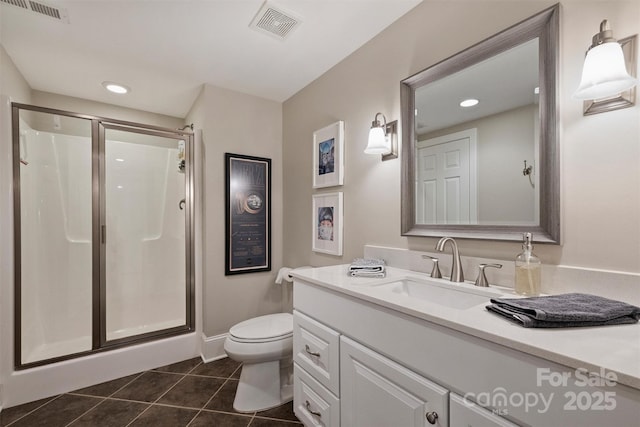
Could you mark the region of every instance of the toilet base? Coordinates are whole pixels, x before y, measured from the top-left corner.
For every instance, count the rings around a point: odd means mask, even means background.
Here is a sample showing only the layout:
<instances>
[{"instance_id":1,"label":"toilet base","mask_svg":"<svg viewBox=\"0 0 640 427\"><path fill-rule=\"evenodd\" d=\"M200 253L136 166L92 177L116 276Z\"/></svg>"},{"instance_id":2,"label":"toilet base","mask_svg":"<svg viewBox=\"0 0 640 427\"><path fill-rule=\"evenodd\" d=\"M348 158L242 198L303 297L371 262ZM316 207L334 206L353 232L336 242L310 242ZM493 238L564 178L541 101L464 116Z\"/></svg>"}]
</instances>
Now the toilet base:
<instances>
[{"instance_id":1,"label":"toilet base","mask_svg":"<svg viewBox=\"0 0 640 427\"><path fill-rule=\"evenodd\" d=\"M281 368L281 360L275 361L265 362L252 364L244 363L242 369L233 405L234 410L239 412L246 413L261 411L276 407L293 400L293 386L291 382L291 378L292 364L285 362Z\"/></svg>"}]
</instances>

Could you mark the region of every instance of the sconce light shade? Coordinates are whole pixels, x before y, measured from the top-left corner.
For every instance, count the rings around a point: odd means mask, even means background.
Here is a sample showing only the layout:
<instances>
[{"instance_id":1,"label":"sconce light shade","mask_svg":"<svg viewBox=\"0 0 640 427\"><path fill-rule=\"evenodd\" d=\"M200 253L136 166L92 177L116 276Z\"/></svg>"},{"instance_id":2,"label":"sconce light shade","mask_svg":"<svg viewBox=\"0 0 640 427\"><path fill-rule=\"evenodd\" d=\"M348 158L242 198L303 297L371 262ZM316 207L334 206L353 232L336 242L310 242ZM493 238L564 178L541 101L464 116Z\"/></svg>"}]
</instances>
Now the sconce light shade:
<instances>
[{"instance_id":1,"label":"sconce light shade","mask_svg":"<svg viewBox=\"0 0 640 427\"><path fill-rule=\"evenodd\" d=\"M386 118L382 113L377 113L372 124L369 134L367 146L364 151L367 154L378 154L382 155L382 160L387 160L397 158L397 121L387 123ZM382 116L383 123L379 121L378 116Z\"/></svg>"},{"instance_id":2,"label":"sconce light shade","mask_svg":"<svg viewBox=\"0 0 640 427\"><path fill-rule=\"evenodd\" d=\"M573 97L579 99L599 99L616 95L636 85L638 81L627 73L623 54L621 46L616 42L608 42L595 47L589 50L585 59L581 82L579 87Z\"/></svg>"},{"instance_id":3,"label":"sconce light shade","mask_svg":"<svg viewBox=\"0 0 640 427\"><path fill-rule=\"evenodd\" d=\"M613 37L607 20L603 20L600 26L600 32L593 37L593 42L586 55L580 84L574 95L575 98L585 100L595 100L614 96L635 86L639 82L627 72L623 51L621 46Z\"/></svg>"},{"instance_id":4,"label":"sconce light shade","mask_svg":"<svg viewBox=\"0 0 640 427\"><path fill-rule=\"evenodd\" d=\"M365 149L365 153L370 154L388 154L391 152L390 141L385 135L384 129L380 126L376 126L371 128L369 132L368 143L367 147Z\"/></svg>"}]
</instances>

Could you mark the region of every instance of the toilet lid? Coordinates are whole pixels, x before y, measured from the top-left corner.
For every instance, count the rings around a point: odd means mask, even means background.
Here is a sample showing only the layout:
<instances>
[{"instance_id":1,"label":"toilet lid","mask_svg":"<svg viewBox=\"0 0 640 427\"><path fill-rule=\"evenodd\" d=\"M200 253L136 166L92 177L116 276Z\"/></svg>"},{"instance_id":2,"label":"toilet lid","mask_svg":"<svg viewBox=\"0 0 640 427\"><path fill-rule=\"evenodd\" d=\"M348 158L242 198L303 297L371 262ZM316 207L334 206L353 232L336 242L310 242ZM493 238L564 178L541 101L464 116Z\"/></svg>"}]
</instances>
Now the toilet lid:
<instances>
[{"instance_id":1,"label":"toilet lid","mask_svg":"<svg viewBox=\"0 0 640 427\"><path fill-rule=\"evenodd\" d=\"M292 335L293 327L293 318L291 314L287 313L278 313L254 318L239 323L230 328L229 334L235 338L245 341L260 341L271 340Z\"/></svg>"}]
</instances>

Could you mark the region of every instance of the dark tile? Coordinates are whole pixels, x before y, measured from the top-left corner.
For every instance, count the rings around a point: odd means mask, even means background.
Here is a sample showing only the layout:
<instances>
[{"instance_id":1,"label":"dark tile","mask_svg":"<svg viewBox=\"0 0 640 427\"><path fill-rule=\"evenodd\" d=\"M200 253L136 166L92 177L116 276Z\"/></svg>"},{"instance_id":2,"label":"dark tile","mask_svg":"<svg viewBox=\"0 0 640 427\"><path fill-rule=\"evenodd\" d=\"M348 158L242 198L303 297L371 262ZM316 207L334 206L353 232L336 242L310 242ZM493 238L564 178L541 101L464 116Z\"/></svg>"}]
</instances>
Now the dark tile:
<instances>
[{"instance_id":1,"label":"dark tile","mask_svg":"<svg viewBox=\"0 0 640 427\"><path fill-rule=\"evenodd\" d=\"M75 421L69 426L78 427L120 427L125 426L134 419L142 412L150 406L147 404L129 401L107 399Z\"/></svg>"},{"instance_id":2,"label":"dark tile","mask_svg":"<svg viewBox=\"0 0 640 427\"><path fill-rule=\"evenodd\" d=\"M289 402L280 406L264 411L257 412L255 416L261 417L272 418L282 420L297 421L299 422L298 418L295 416L293 408L293 402Z\"/></svg>"},{"instance_id":3,"label":"dark tile","mask_svg":"<svg viewBox=\"0 0 640 427\"><path fill-rule=\"evenodd\" d=\"M282 420L277 420L265 418L260 418L256 416L251 422L250 427L289 427L302 426L303 424L299 422L286 421Z\"/></svg>"},{"instance_id":4,"label":"dark tile","mask_svg":"<svg viewBox=\"0 0 640 427\"><path fill-rule=\"evenodd\" d=\"M184 376L175 374L155 372L146 372L123 388L114 394L112 397L146 402L153 402L157 399L179 381Z\"/></svg>"},{"instance_id":5,"label":"dark tile","mask_svg":"<svg viewBox=\"0 0 640 427\"><path fill-rule=\"evenodd\" d=\"M240 363L233 360L227 357L227 358L220 359L212 362L202 364L195 368L191 373L193 375L199 375L219 377L223 378L227 378L231 376L234 372L240 365Z\"/></svg>"},{"instance_id":6,"label":"dark tile","mask_svg":"<svg viewBox=\"0 0 640 427\"><path fill-rule=\"evenodd\" d=\"M215 395L207 405L204 409L213 410L228 412L238 412L233 409L233 403L235 396L236 391L238 384L238 380L229 379Z\"/></svg>"},{"instance_id":7,"label":"dark tile","mask_svg":"<svg viewBox=\"0 0 640 427\"><path fill-rule=\"evenodd\" d=\"M86 396L66 395L62 395L51 401L37 410L15 422L11 426L19 427L23 426L28 427L43 426L50 427L65 426L77 418L102 401L104 399Z\"/></svg>"},{"instance_id":8,"label":"dark tile","mask_svg":"<svg viewBox=\"0 0 640 427\"><path fill-rule=\"evenodd\" d=\"M176 373L181 373L186 374L190 372L195 367L202 363L201 357L191 359L169 365L153 369L154 371Z\"/></svg>"},{"instance_id":9,"label":"dark tile","mask_svg":"<svg viewBox=\"0 0 640 427\"><path fill-rule=\"evenodd\" d=\"M160 403L199 409L203 407L222 385L225 381L224 379L207 377L193 376L187 375L157 402Z\"/></svg>"},{"instance_id":10,"label":"dark tile","mask_svg":"<svg viewBox=\"0 0 640 427\"><path fill-rule=\"evenodd\" d=\"M196 410L156 405L152 405L148 410L144 412L128 426L172 427L177 427L186 426L195 416L199 412Z\"/></svg>"},{"instance_id":11,"label":"dark tile","mask_svg":"<svg viewBox=\"0 0 640 427\"><path fill-rule=\"evenodd\" d=\"M9 424L24 416L48 402L58 396L53 396L51 397L28 403L27 403L9 408L3 409L0 415L0 426L4 427Z\"/></svg>"},{"instance_id":12,"label":"dark tile","mask_svg":"<svg viewBox=\"0 0 640 427\"><path fill-rule=\"evenodd\" d=\"M241 375L242 367L242 365L240 364L231 376L231 378L239 379Z\"/></svg>"},{"instance_id":13,"label":"dark tile","mask_svg":"<svg viewBox=\"0 0 640 427\"><path fill-rule=\"evenodd\" d=\"M247 427L251 420L251 416L220 413L214 412L202 411L193 421L188 427L207 427L211 426L222 427Z\"/></svg>"},{"instance_id":14,"label":"dark tile","mask_svg":"<svg viewBox=\"0 0 640 427\"><path fill-rule=\"evenodd\" d=\"M108 397L118 390L132 381L141 374L140 373L120 378L92 386L81 389L72 392L70 393L79 394L94 396Z\"/></svg>"}]
</instances>

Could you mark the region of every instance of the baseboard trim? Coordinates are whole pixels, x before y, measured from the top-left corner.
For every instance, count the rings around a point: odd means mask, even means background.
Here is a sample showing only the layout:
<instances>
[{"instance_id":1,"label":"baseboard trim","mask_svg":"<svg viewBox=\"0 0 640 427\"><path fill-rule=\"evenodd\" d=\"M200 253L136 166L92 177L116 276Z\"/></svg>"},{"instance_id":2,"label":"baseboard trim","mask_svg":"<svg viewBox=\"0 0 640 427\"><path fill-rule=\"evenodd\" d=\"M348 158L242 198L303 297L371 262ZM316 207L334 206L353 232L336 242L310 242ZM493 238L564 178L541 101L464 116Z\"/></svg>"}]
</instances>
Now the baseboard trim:
<instances>
[{"instance_id":1,"label":"baseboard trim","mask_svg":"<svg viewBox=\"0 0 640 427\"><path fill-rule=\"evenodd\" d=\"M228 335L228 333L221 334L216 336L208 337L203 333L201 336L201 357L205 363L207 363L227 357L227 356L224 350L224 343Z\"/></svg>"}]
</instances>

